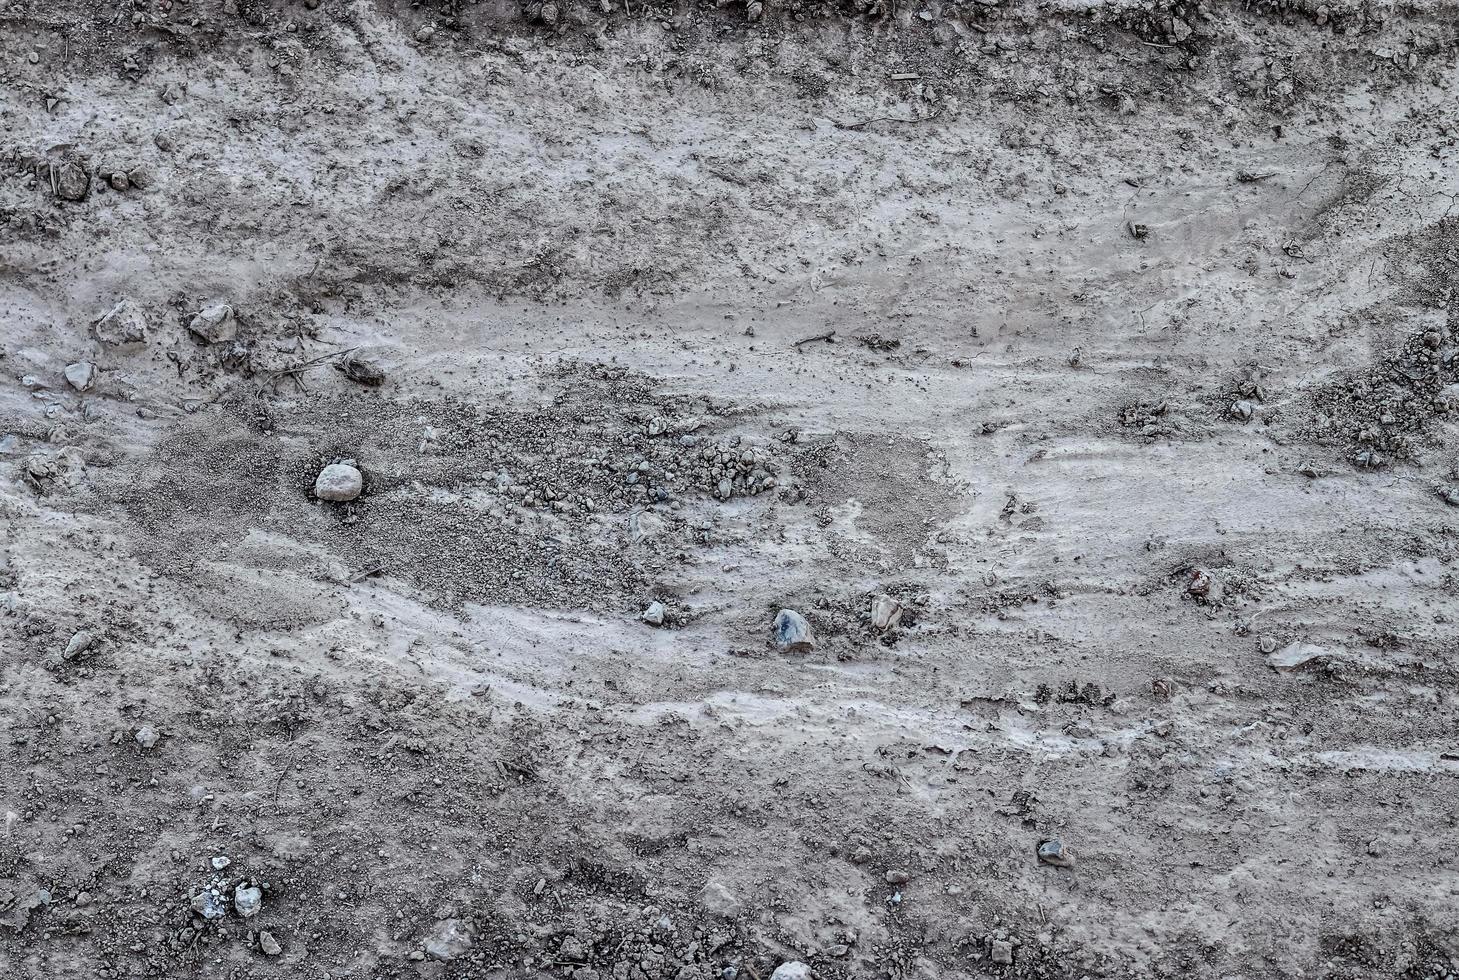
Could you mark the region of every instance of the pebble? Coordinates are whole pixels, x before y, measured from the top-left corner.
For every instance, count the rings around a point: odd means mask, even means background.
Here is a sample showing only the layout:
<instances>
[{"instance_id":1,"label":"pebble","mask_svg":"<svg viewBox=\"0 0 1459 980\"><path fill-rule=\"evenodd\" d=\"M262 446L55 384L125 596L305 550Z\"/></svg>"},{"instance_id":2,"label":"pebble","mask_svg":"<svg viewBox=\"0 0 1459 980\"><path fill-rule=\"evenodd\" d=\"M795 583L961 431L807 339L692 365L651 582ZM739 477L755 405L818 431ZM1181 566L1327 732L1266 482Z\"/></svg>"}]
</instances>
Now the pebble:
<instances>
[{"instance_id":1,"label":"pebble","mask_svg":"<svg viewBox=\"0 0 1459 980\"><path fill-rule=\"evenodd\" d=\"M776 645L780 652L806 652L814 649L815 645L810 625L803 616L794 610L782 609L777 615L773 624Z\"/></svg>"},{"instance_id":2,"label":"pebble","mask_svg":"<svg viewBox=\"0 0 1459 980\"><path fill-rule=\"evenodd\" d=\"M666 611L664 605L658 601L653 601L641 614L641 619L646 623L653 626L661 626L664 622Z\"/></svg>"},{"instance_id":3,"label":"pebble","mask_svg":"<svg viewBox=\"0 0 1459 980\"><path fill-rule=\"evenodd\" d=\"M1251 420L1255 414L1256 406L1252 401L1243 399L1233 403L1230 410L1233 417L1245 421Z\"/></svg>"},{"instance_id":4,"label":"pebble","mask_svg":"<svg viewBox=\"0 0 1459 980\"><path fill-rule=\"evenodd\" d=\"M1043 841L1037 847L1037 856L1040 863L1058 867L1072 867L1074 863L1074 858L1071 852L1063 845L1061 841L1056 838Z\"/></svg>"},{"instance_id":5,"label":"pebble","mask_svg":"<svg viewBox=\"0 0 1459 980\"><path fill-rule=\"evenodd\" d=\"M145 314L139 305L130 300L124 299L117 304L94 324L93 331L97 339L106 344L117 345L144 342L147 337L147 322Z\"/></svg>"},{"instance_id":6,"label":"pebble","mask_svg":"<svg viewBox=\"0 0 1459 980\"><path fill-rule=\"evenodd\" d=\"M462 922L458 919L451 918L437 922L434 933L424 943L424 952L431 958L445 962L453 960L469 951L472 945L473 937L470 925Z\"/></svg>"},{"instance_id":7,"label":"pebble","mask_svg":"<svg viewBox=\"0 0 1459 980\"><path fill-rule=\"evenodd\" d=\"M883 631L893 628L900 623L903 610L901 606L897 601L886 595L879 595L872 601L871 612L872 625L876 630Z\"/></svg>"},{"instance_id":8,"label":"pebble","mask_svg":"<svg viewBox=\"0 0 1459 980\"><path fill-rule=\"evenodd\" d=\"M97 639L95 635L89 631L83 629L75 632L69 640L62 654L63 660L70 661L76 659L90 650L95 646Z\"/></svg>"},{"instance_id":9,"label":"pebble","mask_svg":"<svg viewBox=\"0 0 1459 980\"><path fill-rule=\"evenodd\" d=\"M237 335L237 323L234 309L227 303L216 303L203 309L193 317L187 329L208 343L212 344L232 341Z\"/></svg>"},{"instance_id":10,"label":"pebble","mask_svg":"<svg viewBox=\"0 0 1459 980\"><path fill-rule=\"evenodd\" d=\"M1208 597L1212 591L1214 580L1210 573L1203 569L1195 569L1192 573L1190 582L1187 587L1189 594L1199 597Z\"/></svg>"},{"instance_id":11,"label":"pebble","mask_svg":"<svg viewBox=\"0 0 1459 980\"><path fill-rule=\"evenodd\" d=\"M904 870L888 870L885 875L886 882L890 885L899 885L906 884L910 879L910 873Z\"/></svg>"},{"instance_id":12,"label":"pebble","mask_svg":"<svg viewBox=\"0 0 1459 980\"><path fill-rule=\"evenodd\" d=\"M259 932L258 937L260 950L267 956L279 956L282 952L282 948L270 931L263 930Z\"/></svg>"},{"instance_id":13,"label":"pebble","mask_svg":"<svg viewBox=\"0 0 1459 980\"><path fill-rule=\"evenodd\" d=\"M362 475L351 460L326 465L317 476L314 491L316 497L322 500L340 502L356 500L361 494L363 485Z\"/></svg>"},{"instance_id":14,"label":"pebble","mask_svg":"<svg viewBox=\"0 0 1459 980\"><path fill-rule=\"evenodd\" d=\"M150 749L155 747L160 740L160 736L156 729L150 726L143 726L136 731L133 737L136 742L144 749Z\"/></svg>"},{"instance_id":15,"label":"pebble","mask_svg":"<svg viewBox=\"0 0 1459 980\"><path fill-rule=\"evenodd\" d=\"M84 168L74 163L66 163L55 169L56 193L61 199L76 202L82 201L87 197L90 187L90 176Z\"/></svg>"},{"instance_id":16,"label":"pebble","mask_svg":"<svg viewBox=\"0 0 1459 980\"><path fill-rule=\"evenodd\" d=\"M743 908L743 902L722 882L712 877L699 892L698 902L708 913L728 919L738 916Z\"/></svg>"},{"instance_id":17,"label":"pebble","mask_svg":"<svg viewBox=\"0 0 1459 980\"><path fill-rule=\"evenodd\" d=\"M218 855L211 859L211 866L216 870L222 870L226 868L231 864L231 860L225 855Z\"/></svg>"},{"instance_id":18,"label":"pebble","mask_svg":"<svg viewBox=\"0 0 1459 980\"><path fill-rule=\"evenodd\" d=\"M804 963L797 961L792 961L779 965L771 975L770 980L811 980L811 968Z\"/></svg>"},{"instance_id":19,"label":"pebble","mask_svg":"<svg viewBox=\"0 0 1459 980\"><path fill-rule=\"evenodd\" d=\"M95 372L94 365L88 362L78 362L68 365L64 370L64 376L67 381L75 390L83 392L90 390L93 385Z\"/></svg>"},{"instance_id":20,"label":"pebble","mask_svg":"<svg viewBox=\"0 0 1459 980\"><path fill-rule=\"evenodd\" d=\"M990 958L994 963L1006 965L1013 964L1013 949L1012 942L996 939L991 941Z\"/></svg>"},{"instance_id":21,"label":"pebble","mask_svg":"<svg viewBox=\"0 0 1459 980\"><path fill-rule=\"evenodd\" d=\"M256 887L250 887L240 884L235 888L233 901L235 910L240 916L247 918L257 915L261 908L262 900L262 891Z\"/></svg>"},{"instance_id":22,"label":"pebble","mask_svg":"<svg viewBox=\"0 0 1459 980\"><path fill-rule=\"evenodd\" d=\"M221 918L227 913L221 895L215 888L209 887L202 891L191 899L191 908L208 920Z\"/></svg>"}]
</instances>

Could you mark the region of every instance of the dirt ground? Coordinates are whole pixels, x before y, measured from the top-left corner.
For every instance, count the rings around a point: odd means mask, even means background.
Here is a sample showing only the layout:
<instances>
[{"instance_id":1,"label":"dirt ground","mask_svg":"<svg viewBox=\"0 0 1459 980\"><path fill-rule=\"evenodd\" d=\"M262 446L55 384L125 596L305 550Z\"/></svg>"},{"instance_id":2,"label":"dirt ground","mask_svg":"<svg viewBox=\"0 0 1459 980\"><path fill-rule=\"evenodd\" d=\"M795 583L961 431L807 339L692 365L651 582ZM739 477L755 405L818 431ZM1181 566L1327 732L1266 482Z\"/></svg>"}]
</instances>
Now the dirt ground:
<instances>
[{"instance_id":1,"label":"dirt ground","mask_svg":"<svg viewBox=\"0 0 1459 980\"><path fill-rule=\"evenodd\" d=\"M518 978L728 980L887 978L1451 978L1459 974L1459 11L1455 4L1014 1L630 3L338 0L0 0L0 978ZM315 477L344 460L361 474L357 499L320 500ZM805 617L814 646L782 650L772 625L783 608Z\"/></svg>"}]
</instances>

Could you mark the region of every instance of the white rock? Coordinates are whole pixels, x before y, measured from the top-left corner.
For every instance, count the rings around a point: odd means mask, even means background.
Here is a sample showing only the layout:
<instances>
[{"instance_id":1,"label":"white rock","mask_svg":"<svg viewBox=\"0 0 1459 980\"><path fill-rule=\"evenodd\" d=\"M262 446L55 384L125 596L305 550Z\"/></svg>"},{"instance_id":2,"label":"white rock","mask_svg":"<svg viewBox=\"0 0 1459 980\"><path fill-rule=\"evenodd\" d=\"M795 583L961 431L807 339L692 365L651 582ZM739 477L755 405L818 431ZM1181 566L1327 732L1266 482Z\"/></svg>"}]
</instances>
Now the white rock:
<instances>
[{"instance_id":1,"label":"white rock","mask_svg":"<svg viewBox=\"0 0 1459 980\"><path fill-rule=\"evenodd\" d=\"M93 386L95 372L94 365L88 362L78 362L68 365L64 370L64 375L67 381L74 389L84 392L88 390Z\"/></svg>"},{"instance_id":2,"label":"white rock","mask_svg":"<svg viewBox=\"0 0 1459 980\"><path fill-rule=\"evenodd\" d=\"M810 980L812 974L810 966L798 961L792 961L780 965L772 972L770 980Z\"/></svg>"},{"instance_id":3,"label":"white rock","mask_svg":"<svg viewBox=\"0 0 1459 980\"><path fill-rule=\"evenodd\" d=\"M266 956L279 956L282 952L282 948L271 932L264 930L260 930L258 937L260 949Z\"/></svg>"},{"instance_id":4,"label":"white rock","mask_svg":"<svg viewBox=\"0 0 1459 980\"><path fill-rule=\"evenodd\" d=\"M233 308L225 303L217 303L203 309L193 317L189 324L189 330L211 344L231 341L237 337L237 324Z\"/></svg>"},{"instance_id":5,"label":"white rock","mask_svg":"<svg viewBox=\"0 0 1459 980\"><path fill-rule=\"evenodd\" d=\"M463 955L471 949L474 939L474 932L470 924L455 918L438 921L434 933L424 941L424 951L430 958L442 961L450 961Z\"/></svg>"},{"instance_id":6,"label":"white rock","mask_svg":"<svg viewBox=\"0 0 1459 980\"><path fill-rule=\"evenodd\" d=\"M665 620L666 610L662 602L654 601L641 613L641 619L646 623L653 626L661 626Z\"/></svg>"},{"instance_id":7,"label":"white rock","mask_svg":"<svg viewBox=\"0 0 1459 980\"><path fill-rule=\"evenodd\" d=\"M884 631L894 627L900 623L903 609L897 601L886 595L879 595L873 600L871 610L872 625L877 630Z\"/></svg>"},{"instance_id":8,"label":"white rock","mask_svg":"<svg viewBox=\"0 0 1459 980\"><path fill-rule=\"evenodd\" d=\"M143 726L134 733L134 740L144 749L150 749L156 746L160 740L160 736L156 729L150 726Z\"/></svg>"},{"instance_id":9,"label":"white rock","mask_svg":"<svg viewBox=\"0 0 1459 980\"><path fill-rule=\"evenodd\" d=\"M262 900L262 891L256 887L250 887L240 884L235 888L233 901L235 910L240 916L247 918L257 915L261 908Z\"/></svg>"},{"instance_id":10,"label":"white rock","mask_svg":"<svg viewBox=\"0 0 1459 980\"><path fill-rule=\"evenodd\" d=\"M211 858L211 864L215 870L222 870L226 868L231 864L231 860L225 855L221 855Z\"/></svg>"},{"instance_id":11,"label":"white rock","mask_svg":"<svg viewBox=\"0 0 1459 980\"><path fill-rule=\"evenodd\" d=\"M331 464L323 468L317 476L314 492L319 499L330 501L350 501L359 497L363 487L362 474L355 466L347 462Z\"/></svg>"}]
</instances>

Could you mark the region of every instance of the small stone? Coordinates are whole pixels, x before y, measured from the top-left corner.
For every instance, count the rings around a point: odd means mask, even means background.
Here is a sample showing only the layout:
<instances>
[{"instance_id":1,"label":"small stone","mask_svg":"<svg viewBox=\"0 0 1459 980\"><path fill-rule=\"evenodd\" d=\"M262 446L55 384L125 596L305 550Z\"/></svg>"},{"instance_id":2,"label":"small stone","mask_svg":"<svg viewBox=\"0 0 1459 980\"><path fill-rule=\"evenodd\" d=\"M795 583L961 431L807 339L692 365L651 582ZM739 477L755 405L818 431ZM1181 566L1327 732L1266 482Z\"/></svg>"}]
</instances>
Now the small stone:
<instances>
[{"instance_id":1,"label":"small stone","mask_svg":"<svg viewBox=\"0 0 1459 980\"><path fill-rule=\"evenodd\" d=\"M64 370L64 376L67 381L75 390L83 392L90 390L94 382L95 369L93 364L86 362L78 362L68 365Z\"/></svg>"},{"instance_id":2,"label":"small stone","mask_svg":"<svg viewBox=\"0 0 1459 980\"><path fill-rule=\"evenodd\" d=\"M653 601L641 614L641 619L646 623L655 627L663 625L666 612L664 605L658 601Z\"/></svg>"},{"instance_id":3,"label":"small stone","mask_svg":"<svg viewBox=\"0 0 1459 980\"><path fill-rule=\"evenodd\" d=\"M699 892L698 899L700 906L713 915L728 919L735 918L743 909L743 903L721 880L711 878Z\"/></svg>"},{"instance_id":4,"label":"small stone","mask_svg":"<svg viewBox=\"0 0 1459 980\"><path fill-rule=\"evenodd\" d=\"M990 957L993 963L1005 965L1013 964L1013 947L1010 941L995 939L991 941Z\"/></svg>"},{"instance_id":5,"label":"small stone","mask_svg":"<svg viewBox=\"0 0 1459 980\"><path fill-rule=\"evenodd\" d=\"M63 660L70 661L80 657L92 649L97 641L97 637L89 631L83 629L75 632L68 642L62 654Z\"/></svg>"},{"instance_id":6,"label":"small stone","mask_svg":"<svg viewBox=\"0 0 1459 980\"><path fill-rule=\"evenodd\" d=\"M1447 486L1440 489L1439 494L1441 499L1448 505L1459 507L1459 486Z\"/></svg>"},{"instance_id":7,"label":"small stone","mask_svg":"<svg viewBox=\"0 0 1459 980\"><path fill-rule=\"evenodd\" d=\"M282 948L271 932L265 930L261 930L258 935L259 946L261 951L268 956L279 956L282 952Z\"/></svg>"},{"instance_id":8,"label":"small stone","mask_svg":"<svg viewBox=\"0 0 1459 980\"><path fill-rule=\"evenodd\" d=\"M133 301L125 299L119 302L93 325L93 332L97 339L106 344L117 345L144 342L147 337L147 323L145 315L140 306Z\"/></svg>"},{"instance_id":9,"label":"small stone","mask_svg":"<svg viewBox=\"0 0 1459 980\"><path fill-rule=\"evenodd\" d=\"M222 870L226 868L231 864L231 860L225 855L218 855L211 859L211 866L216 870Z\"/></svg>"},{"instance_id":10,"label":"small stone","mask_svg":"<svg viewBox=\"0 0 1459 980\"><path fill-rule=\"evenodd\" d=\"M206 919L211 920L221 918L227 913L220 895L214 890L208 887L191 899L191 908Z\"/></svg>"},{"instance_id":11,"label":"small stone","mask_svg":"<svg viewBox=\"0 0 1459 980\"><path fill-rule=\"evenodd\" d=\"M1192 595L1201 598L1209 597L1214 585L1214 579L1209 572L1203 569L1194 569L1187 587L1187 592Z\"/></svg>"},{"instance_id":12,"label":"small stone","mask_svg":"<svg viewBox=\"0 0 1459 980\"><path fill-rule=\"evenodd\" d=\"M815 645L810 625L802 615L795 611L783 608L776 616L773 626L776 644L780 652L806 652L814 649Z\"/></svg>"},{"instance_id":13,"label":"small stone","mask_svg":"<svg viewBox=\"0 0 1459 980\"><path fill-rule=\"evenodd\" d=\"M133 736L138 745L145 749L152 749L159 743L160 736L156 729L150 726L143 726L136 731Z\"/></svg>"},{"instance_id":14,"label":"small stone","mask_svg":"<svg viewBox=\"0 0 1459 980\"><path fill-rule=\"evenodd\" d=\"M885 631L894 628L900 623L903 610L899 602L886 595L879 595L872 601L871 612L872 625L876 630Z\"/></svg>"},{"instance_id":15,"label":"small stone","mask_svg":"<svg viewBox=\"0 0 1459 980\"><path fill-rule=\"evenodd\" d=\"M383 365L380 352L368 349L360 349L349 352L341 361L339 366L348 379L363 385L377 387L384 384L386 377L386 371Z\"/></svg>"},{"instance_id":16,"label":"small stone","mask_svg":"<svg viewBox=\"0 0 1459 980\"><path fill-rule=\"evenodd\" d=\"M424 951L429 957L444 962L453 960L469 951L474 938L471 926L454 917L437 922L434 933L424 941Z\"/></svg>"},{"instance_id":17,"label":"small stone","mask_svg":"<svg viewBox=\"0 0 1459 980\"><path fill-rule=\"evenodd\" d=\"M361 494L363 486L362 473L351 462L341 462L328 465L321 470L317 477L314 489L315 496L322 500L340 502L356 500Z\"/></svg>"},{"instance_id":18,"label":"small stone","mask_svg":"<svg viewBox=\"0 0 1459 980\"><path fill-rule=\"evenodd\" d=\"M859 845L852 853L850 859L854 863L859 864L863 864L871 860L873 853L870 849L863 845Z\"/></svg>"},{"instance_id":19,"label":"small stone","mask_svg":"<svg viewBox=\"0 0 1459 980\"><path fill-rule=\"evenodd\" d=\"M1061 841L1056 838L1040 842L1037 849L1037 856L1040 863L1058 867L1072 867L1074 863L1073 854L1063 845Z\"/></svg>"},{"instance_id":20,"label":"small stone","mask_svg":"<svg viewBox=\"0 0 1459 980\"><path fill-rule=\"evenodd\" d=\"M240 884L235 888L233 901L235 910L241 917L248 918L257 915L261 908L262 900L262 890L256 887L250 887Z\"/></svg>"},{"instance_id":21,"label":"small stone","mask_svg":"<svg viewBox=\"0 0 1459 980\"><path fill-rule=\"evenodd\" d=\"M121 192L128 190L131 186L131 181L126 172L120 171L114 171L108 177L108 182L112 189Z\"/></svg>"},{"instance_id":22,"label":"small stone","mask_svg":"<svg viewBox=\"0 0 1459 980\"><path fill-rule=\"evenodd\" d=\"M210 344L232 341L237 335L237 324L234 309L227 303L216 303L203 309L192 318L187 329Z\"/></svg>"},{"instance_id":23,"label":"small stone","mask_svg":"<svg viewBox=\"0 0 1459 980\"><path fill-rule=\"evenodd\" d=\"M667 419L662 416L656 416L648 422L647 434L652 437L660 435L667 431L669 426Z\"/></svg>"},{"instance_id":24,"label":"small stone","mask_svg":"<svg viewBox=\"0 0 1459 980\"><path fill-rule=\"evenodd\" d=\"M1262 635L1258 640L1258 649L1263 654L1271 654L1276 650L1277 644L1275 639L1269 635Z\"/></svg>"},{"instance_id":25,"label":"small stone","mask_svg":"<svg viewBox=\"0 0 1459 980\"><path fill-rule=\"evenodd\" d=\"M897 869L887 871L884 877L888 885L899 885L906 884L910 879L910 873L904 870Z\"/></svg>"},{"instance_id":26,"label":"small stone","mask_svg":"<svg viewBox=\"0 0 1459 980\"><path fill-rule=\"evenodd\" d=\"M770 980L810 980L812 973L810 966L798 961L792 961L780 965L771 973Z\"/></svg>"},{"instance_id":27,"label":"small stone","mask_svg":"<svg viewBox=\"0 0 1459 980\"><path fill-rule=\"evenodd\" d=\"M1254 417L1256 409L1255 405L1251 400L1242 399L1233 403L1230 410L1232 416L1243 421L1249 421Z\"/></svg>"},{"instance_id":28,"label":"small stone","mask_svg":"<svg viewBox=\"0 0 1459 980\"><path fill-rule=\"evenodd\" d=\"M75 202L83 201L88 195L90 187L90 174L76 163L66 163L54 169L56 195L64 200Z\"/></svg>"}]
</instances>

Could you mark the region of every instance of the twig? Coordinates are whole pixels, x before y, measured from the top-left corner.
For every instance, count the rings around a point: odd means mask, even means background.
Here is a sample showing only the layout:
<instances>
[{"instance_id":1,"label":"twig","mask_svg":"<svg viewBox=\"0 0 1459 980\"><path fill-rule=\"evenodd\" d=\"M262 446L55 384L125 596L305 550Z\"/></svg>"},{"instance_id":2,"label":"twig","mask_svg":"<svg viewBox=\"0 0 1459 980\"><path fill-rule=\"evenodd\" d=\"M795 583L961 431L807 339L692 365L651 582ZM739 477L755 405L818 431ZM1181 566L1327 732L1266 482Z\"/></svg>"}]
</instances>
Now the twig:
<instances>
[{"instance_id":1,"label":"twig","mask_svg":"<svg viewBox=\"0 0 1459 980\"><path fill-rule=\"evenodd\" d=\"M361 571L351 576L349 580L351 584L357 583L378 574L386 569L386 565L382 564Z\"/></svg>"},{"instance_id":2,"label":"twig","mask_svg":"<svg viewBox=\"0 0 1459 980\"><path fill-rule=\"evenodd\" d=\"M821 334L803 338L794 342L793 346L798 348L805 344L817 341L830 341L836 334L836 330L832 329Z\"/></svg>"},{"instance_id":3,"label":"twig","mask_svg":"<svg viewBox=\"0 0 1459 980\"><path fill-rule=\"evenodd\" d=\"M357 346L345 349L333 351L320 356L279 369L265 372L265 379L260 385L256 393L262 393L265 387L276 383L286 377L292 377L298 382L298 376L306 369L340 355L347 354L359 349Z\"/></svg>"},{"instance_id":4,"label":"twig","mask_svg":"<svg viewBox=\"0 0 1459 980\"><path fill-rule=\"evenodd\" d=\"M830 120L836 128L844 130L859 131L873 123L882 121L911 124L930 122L940 117L941 111L928 116L910 118L894 116L878 116L855 122L844 122L834 119Z\"/></svg>"}]
</instances>

